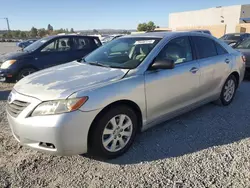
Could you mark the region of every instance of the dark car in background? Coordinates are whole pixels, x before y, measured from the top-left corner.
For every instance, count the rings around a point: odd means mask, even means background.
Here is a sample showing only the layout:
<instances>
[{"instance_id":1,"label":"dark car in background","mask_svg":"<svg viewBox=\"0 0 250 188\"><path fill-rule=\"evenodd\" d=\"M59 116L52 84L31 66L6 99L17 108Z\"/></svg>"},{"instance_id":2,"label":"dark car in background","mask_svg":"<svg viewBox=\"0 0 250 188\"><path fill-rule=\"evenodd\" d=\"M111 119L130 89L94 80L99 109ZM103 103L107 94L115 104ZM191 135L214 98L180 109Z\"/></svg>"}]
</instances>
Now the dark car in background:
<instances>
[{"instance_id":1,"label":"dark car in background","mask_svg":"<svg viewBox=\"0 0 250 188\"><path fill-rule=\"evenodd\" d=\"M17 43L17 46L21 48L25 48L26 47L38 40L39 39L30 39L28 40L22 41Z\"/></svg>"},{"instance_id":2,"label":"dark car in background","mask_svg":"<svg viewBox=\"0 0 250 188\"><path fill-rule=\"evenodd\" d=\"M234 46L235 49L243 53L246 59L246 67L245 76L248 78L250 78L250 37L246 39Z\"/></svg>"},{"instance_id":3,"label":"dark car in background","mask_svg":"<svg viewBox=\"0 0 250 188\"><path fill-rule=\"evenodd\" d=\"M208 30L191 30L191 32L197 32L211 35L213 34Z\"/></svg>"},{"instance_id":4,"label":"dark car in background","mask_svg":"<svg viewBox=\"0 0 250 188\"><path fill-rule=\"evenodd\" d=\"M232 46L236 45L245 39L249 37L250 37L250 34L248 33L229 33L231 34L226 34L220 38L223 41L229 45Z\"/></svg>"},{"instance_id":5,"label":"dark car in background","mask_svg":"<svg viewBox=\"0 0 250 188\"><path fill-rule=\"evenodd\" d=\"M98 37L77 35L57 35L43 38L37 41L25 48L21 51L5 54L0 57L0 81L10 80L13 81L19 80L28 75L39 70L69 62L80 59L97 48L102 45Z\"/></svg>"}]
</instances>

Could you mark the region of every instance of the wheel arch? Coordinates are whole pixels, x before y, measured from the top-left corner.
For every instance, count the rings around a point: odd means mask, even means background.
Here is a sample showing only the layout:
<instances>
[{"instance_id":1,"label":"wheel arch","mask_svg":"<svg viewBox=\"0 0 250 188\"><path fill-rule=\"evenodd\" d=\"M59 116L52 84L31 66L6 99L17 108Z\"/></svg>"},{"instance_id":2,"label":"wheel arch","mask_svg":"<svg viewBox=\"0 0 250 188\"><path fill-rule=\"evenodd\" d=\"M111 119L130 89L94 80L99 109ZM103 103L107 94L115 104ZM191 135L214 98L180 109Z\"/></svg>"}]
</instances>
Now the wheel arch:
<instances>
[{"instance_id":1,"label":"wheel arch","mask_svg":"<svg viewBox=\"0 0 250 188\"><path fill-rule=\"evenodd\" d=\"M238 87L240 83L239 84L240 80L240 76L238 72L236 71L233 72L229 75L233 75L236 79L237 83L237 89Z\"/></svg>"},{"instance_id":2,"label":"wheel arch","mask_svg":"<svg viewBox=\"0 0 250 188\"><path fill-rule=\"evenodd\" d=\"M120 100L111 103L102 109L96 116L91 124L90 128L88 132L88 147L89 147L91 135L97 121L97 120L109 110L112 108L114 108L116 106L124 105L129 107L134 110L138 118L138 122L139 128L138 126L138 131L141 131L142 125L142 112L139 106L134 102L130 100Z\"/></svg>"}]
</instances>

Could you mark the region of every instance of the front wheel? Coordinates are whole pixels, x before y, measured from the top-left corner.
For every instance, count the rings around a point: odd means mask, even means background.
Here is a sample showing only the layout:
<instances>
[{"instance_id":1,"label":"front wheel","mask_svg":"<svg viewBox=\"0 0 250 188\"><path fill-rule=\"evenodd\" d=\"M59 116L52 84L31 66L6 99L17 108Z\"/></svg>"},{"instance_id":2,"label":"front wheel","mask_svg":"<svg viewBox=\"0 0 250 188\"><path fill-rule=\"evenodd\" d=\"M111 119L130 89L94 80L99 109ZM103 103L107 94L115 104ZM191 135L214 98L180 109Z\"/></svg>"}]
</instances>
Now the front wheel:
<instances>
[{"instance_id":1,"label":"front wheel","mask_svg":"<svg viewBox=\"0 0 250 188\"><path fill-rule=\"evenodd\" d=\"M18 74L16 78L17 82L18 81L27 76L35 72L36 72L36 70L32 68L25 68L21 70Z\"/></svg>"},{"instance_id":2,"label":"front wheel","mask_svg":"<svg viewBox=\"0 0 250 188\"><path fill-rule=\"evenodd\" d=\"M219 99L219 103L223 105L223 106L227 106L228 105L233 101L237 87L237 81L234 75L230 75L226 81L222 89L221 94Z\"/></svg>"},{"instance_id":3,"label":"front wheel","mask_svg":"<svg viewBox=\"0 0 250 188\"><path fill-rule=\"evenodd\" d=\"M110 159L115 158L121 155L127 151L133 142L135 138L137 130L138 120L135 112L129 107L124 105L125 106L116 106L108 111L100 117L95 124L90 136L91 137L89 145L89 153L95 157L106 159Z\"/></svg>"}]
</instances>

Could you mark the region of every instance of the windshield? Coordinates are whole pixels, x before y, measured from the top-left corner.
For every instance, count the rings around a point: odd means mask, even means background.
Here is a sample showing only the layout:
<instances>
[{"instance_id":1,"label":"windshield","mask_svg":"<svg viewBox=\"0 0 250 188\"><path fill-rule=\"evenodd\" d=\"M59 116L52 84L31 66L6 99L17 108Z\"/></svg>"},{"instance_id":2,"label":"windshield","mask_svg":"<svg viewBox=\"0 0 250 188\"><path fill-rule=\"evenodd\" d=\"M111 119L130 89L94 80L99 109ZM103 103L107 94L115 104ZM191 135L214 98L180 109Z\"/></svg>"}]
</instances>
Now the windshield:
<instances>
[{"instance_id":1,"label":"windshield","mask_svg":"<svg viewBox=\"0 0 250 188\"><path fill-rule=\"evenodd\" d=\"M233 35L225 35L222 37L220 38L223 40L240 40L240 34L235 34Z\"/></svg>"},{"instance_id":2,"label":"windshield","mask_svg":"<svg viewBox=\"0 0 250 188\"><path fill-rule=\"evenodd\" d=\"M242 42L235 48L239 49L250 49L250 38L249 38L247 39L246 39Z\"/></svg>"},{"instance_id":3,"label":"windshield","mask_svg":"<svg viewBox=\"0 0 250 188\"><path fill-rule=\"evenodd\" d=\"M25 48L24 47L24 51L30 52L34 51L40 47L52 37L46 37L44 38L43 38L39 40L36 41Z\"/></svg>"},{"instance_id":4,"label":"windshield","mask_svg":"<svg viewBox=\"0 0 250 188\"><path fill-rule=\"evenodd\" d=\"M91 64L95 63L99 65L107 66L117 68L132 69L137 67L146 57L161 39L157 38L133 37L129 38L119 38L110 42L94 51L85 57L84 61L87 63L91 63Z\"/></svg>"}]
</instances>

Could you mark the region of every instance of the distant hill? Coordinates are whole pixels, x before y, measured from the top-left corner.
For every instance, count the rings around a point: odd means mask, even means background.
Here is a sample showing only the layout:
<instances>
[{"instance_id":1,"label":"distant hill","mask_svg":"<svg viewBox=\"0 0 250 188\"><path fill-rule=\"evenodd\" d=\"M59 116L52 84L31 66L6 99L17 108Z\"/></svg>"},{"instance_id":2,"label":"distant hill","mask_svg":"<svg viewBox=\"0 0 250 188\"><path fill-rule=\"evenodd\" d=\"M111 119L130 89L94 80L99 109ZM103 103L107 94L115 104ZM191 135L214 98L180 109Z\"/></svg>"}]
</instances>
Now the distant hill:
<instances>
[{"instance_id":1,"label":"distant hill","mask_svg":"<svg viewBox=\"0 0 250 188\"><path fill-rule=\"evenodd\" d=\"M83 34L113 34L124 33L128 33L136 31L137 30L131 29L128 30L124 29L95 29L91 30L79 30L75 32L79 32Z\"/></svg>"}]
</instances>

